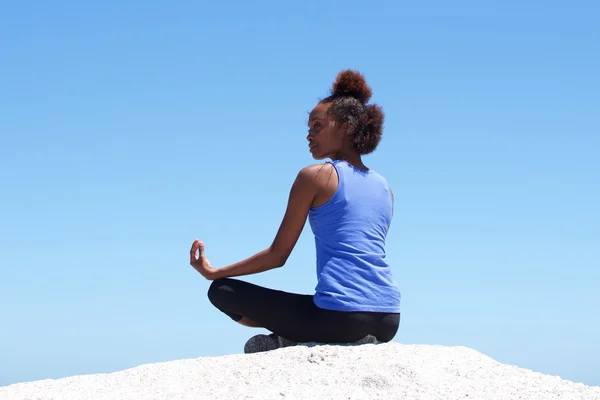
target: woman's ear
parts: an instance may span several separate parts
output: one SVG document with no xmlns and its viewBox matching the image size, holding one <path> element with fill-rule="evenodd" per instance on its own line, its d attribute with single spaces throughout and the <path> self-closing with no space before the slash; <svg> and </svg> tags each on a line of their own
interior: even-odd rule
<svg viewBox="0 0 600 400">
<path fill-rule="evenodd" d="M 341 123 L 343 124 L 339 124 L 338 130 L 339 128 L 341 135 L 345 137 L 349 137 L 349 125 L 346 123 Z"/>
<path fill-rule="evenodd" d="M 330 126 L 337 136 L 343 138 L 347 138 L 349 135 L 349 127 L 348 123 L 344 123 L 339 121 L 339 120 L 334 119 L 333 116 L 330 116 Z"/>
</svg>

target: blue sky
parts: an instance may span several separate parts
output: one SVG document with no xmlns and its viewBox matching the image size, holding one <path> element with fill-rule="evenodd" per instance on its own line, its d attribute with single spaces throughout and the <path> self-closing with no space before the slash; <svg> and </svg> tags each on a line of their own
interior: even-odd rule
<svg viewBox="0 0 600 400">
<path fill-rule="evenodd" d="M 600 385 L 600 295 L 597 288 L 600 280 L 600 30 L 597 23 L 600 6 L 593 1 L 458 1 L 409 2 L 297 2 L 293 4 L 271 1 L 226 3 L 174 2 L 21 2 L 5 3 L 0 18 L 0 233 L 0 384 L 118 370 L 149 362 L 240 353 L 247 338 L 262 331 L 235 325 L 206 301 L 208 283 L 188 265 L 188 250 L 195 237 L 203 240 L 213 266 L 228 265 L 269 246 L 283 215 L 291 182 L 303 166 L 313 163 L 305 142 L 307 112 L 326 94 L 339 69 L 354 68 L 364 72 L 387 116 L 382 146 L 364 162 L 387 177 L 396 195 L 395 217 L 388 238 L 388 256 L 403 294 L 401 327 L 396 342 L 469 346 L 503 362 L 589 384 Z M 316 282 L 313 240 L 308 224 L 285 268 L 247 278 L 251 281 L 285 290 L 311 293 Z"/>
</svg>

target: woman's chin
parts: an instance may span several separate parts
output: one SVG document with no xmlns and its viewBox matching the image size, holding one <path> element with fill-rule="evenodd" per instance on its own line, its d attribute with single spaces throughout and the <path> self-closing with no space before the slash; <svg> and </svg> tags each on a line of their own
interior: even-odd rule
<svg viewBox="0 0 600 400">
<path fill-rule="evenodd" d="M 325 158 L 318 150 L 319 149 L 314 148 L 309 150 L 313 159 L 317 160 L 321 160 Z"/>
</svg>

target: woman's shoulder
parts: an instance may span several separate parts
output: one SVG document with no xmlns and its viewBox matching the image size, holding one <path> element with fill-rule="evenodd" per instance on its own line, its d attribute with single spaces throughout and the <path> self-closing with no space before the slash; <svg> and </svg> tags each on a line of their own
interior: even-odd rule
<svg viewBox="0 0 600 400">
<path fill-rule="evenodd" d="M 335 167 L 329 162 L 325 162 L 323 163 L 307 165 L 300 170 L 297 176 L 297 181 L 302 182 L 304 185 L 311 186 L 316 189 L 321 189 L 333 184 L 337 186 L 338 178 Z"/>
<path fill-rule="evenodd" d="M 335 172 L 335 168 L 333 164 L 329 162 L 323 162 L 325 163 L 311 164 L 304 167 L 299 171 L 298 175 L 301 176 L 312 179 L 320 179 L 324 176 L 329 177 Z"/>
</svg>

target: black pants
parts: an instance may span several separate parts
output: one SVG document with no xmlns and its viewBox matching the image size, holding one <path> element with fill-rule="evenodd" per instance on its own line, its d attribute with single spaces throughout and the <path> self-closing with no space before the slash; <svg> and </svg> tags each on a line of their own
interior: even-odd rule
<svg viewBox="0 0 600 400">
<path fill-rule="evenodd" d="M 282 337 L 295 342 L 344 343 L 354 342 L 368 335 L 375 336 L 380 342 L 389 342 L 397 333 L 400 321 L 400 313 L 352 312 L 346 312 L 327 310 L 318 307 L 314 304 L 312 295 L 304 295 L 269 289 L 236 279 L 227 278 L 213 281 L 208 292 L 208 296 L 212 304 L 235 321 L 239 321 L 243 317 L 250 319 L 270 331 Z"/>
</svg>

